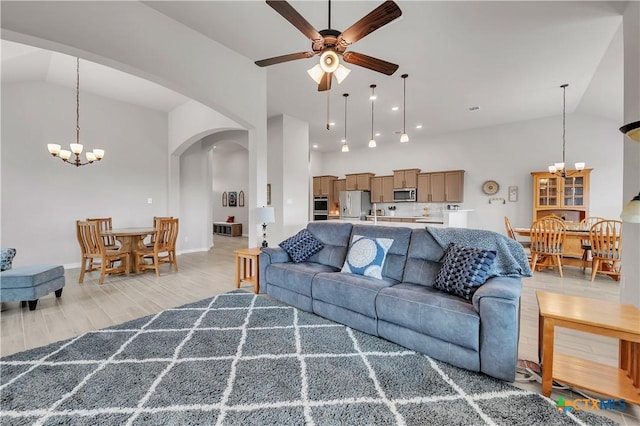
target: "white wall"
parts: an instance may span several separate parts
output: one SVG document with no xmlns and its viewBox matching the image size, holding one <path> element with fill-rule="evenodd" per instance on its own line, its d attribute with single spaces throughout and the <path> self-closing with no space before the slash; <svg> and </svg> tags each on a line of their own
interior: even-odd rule
<svg viewBox="0 0 640 426">
<path fill-rule="evenodd" d="M 202 142 L 198 141 L 190 146 L 180 157 L 180 217 L 179 244 L 178 248 L 180 252 L 188 252 L 208 250 L 211 244 L 210 230 L 211 226 L 209 207 L 211 203 L 211 193 L 207 184 L 207 178 L 209 174 L 209 163 L 207 155 L 203 155 Z"/>
<path fill-rule="evenodd" d="M 50 156 L 46 148 L 46 143 L 59 143 L 64 146 L 75 140 L 75 90 L 45 83 L 2 84 L 2 129 L 1 184 L 2 190 L 1 247 L 17 247 L 16 265 L 52 263 L 53 264 L 80 265 L 80 249 L 76 238 L 75 221 L 89 217 L 112 216 L 114 227 L 151 226 L 153 215 L 163 216 L 167 214 L 167 114 L 81 92 L 80 97 L 80 138 L 86 149 L 103 148 L 106 152 L 104 159 L 99 163 L 76 168 Z M 151 198 L 154 204 L 147 204 L 147 198 Z"/>
<path fill-rule="evenodd" d="M 216 152 L 216 150 L 212 150 L 212 175 L 211 186 L 213 195 L 212 202 L 213 221 L 220 222 L 225 222 L 228 216 L 235 216 L 235 223 L 241 223 L 242 227 L 243 235 L 248 235 L 248 211 L 249 207 L 248 202 L 248 173 L 249 163 L 248 152 L 245 148 L 229 152 Z M 245 195 L 245 206 L 227 207 L 222 206 L 222 196 L 223 192 L 228 192 L 233 191 L 239 193 L 243 191 Z"/>
<path fill-rule="evenodd" d="M 532 184 L 531 171 L 545 171 L 548 165 L 561 160 L 562 152 L 562 133 L 561 116 L 546 118 L 427 138 L 421 137 L 417 130 L 411 134 L 411 141 L 405 145 L 398 142 L 379 143 L 377 148 L 352 149 L 349 153 L 333 152 L 323 154 L 322 174 L 342 176 L 346 173 L 372 172 L 378 175 L 390 175 L 394 169 L 420 168 L 423 172 L 465 169 L 464 200 L 461 208 L 476 209 L 469 216 L 469 227 L 487 229 L 504 233 L 504 216 L 509 216 L 514 226 L 529 226 L 532 218 Z M 585 160 L 588 168 L 592 168 L 590 214 L 605 217 L 618 217 L 622 204 L 622 150 L 617 129 L 617 123 L 596 117 L 578 114 L 567 114 L 566 147 L 567 164 Z M 508 198 L 507 191 L 509 186 L 519 186 L 519 202 L 502 204 L 489 204 L 489 198 L 496 197 Z M 501 188 L 496 195 L 488 196 L 481 192 L 482 183 L 489 179 L 497 181 Z"/>
</svg>

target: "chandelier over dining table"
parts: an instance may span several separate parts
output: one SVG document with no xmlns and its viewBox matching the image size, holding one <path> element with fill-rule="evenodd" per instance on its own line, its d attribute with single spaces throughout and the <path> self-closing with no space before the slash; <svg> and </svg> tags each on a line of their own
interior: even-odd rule
<svg viewBox="0 0 640 426">
<path fill-rule="evenodd" d="M 79 167 L 84 165 L 91 164 L 96 161 L 100 161 L 104 156 L 105 151 L 102 149 L 93 149 L 93 151 L 84 153 L 87 161 L 83 163 L 80 156 L 83 150 L 83 146 L 80 142 L 79 111 L 79 82 L 80 78 L 79 73 L 79 58 L 76 58 L 76 142 L 70 144 L 70 150 L 61 149 L 61 145 L 57 144 L 47 144 L 48 151 L 55 157 L 58 157 L 66 163 Z M 70 160 L 72 153 L 75 157 L 71 160 Z"/>
<path fill-rule="evenodd" d="M 572 176 L 570 175 L 574 174 L 567 172 L 565 165 L 566 129 L 566 89 L 569 85 L 565 83 L 560 86 L 563 90 L 563 102 L 562 125 L 563 132 L 562 133 L 562 162 L 557 162 L 553 165 L 548 167 L 548 171 L 553 174 L 556 174 L 562 177 Z M 576 171 L 575 173 L 581 171 L 585 169 L 586 163 L 584 162 L 577 162 L 574 164 Z"/>
</svg>

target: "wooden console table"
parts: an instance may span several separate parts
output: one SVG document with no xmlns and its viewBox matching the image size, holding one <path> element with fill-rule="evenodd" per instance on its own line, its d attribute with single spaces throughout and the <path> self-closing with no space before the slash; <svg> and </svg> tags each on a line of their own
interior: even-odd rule
<svg viewBox="0 0 640 426">
<path fill-rule="evenodd" d="M 539 307 L 539 355 L 542 366 L 542 394 L 548 397 L 551 395 L 553 380 L 640 405 L 640 310 L 631 305 L 568 295 L 536 291 Z M 556 326 L 612 337 L 619 338 L 619 357 L 618 368 L 554 352 L 554 330 Z"/>
<path fill-rule="evenodd" d="M 242 236 L 242 223 L 215 222 L 213 222 L 213 233 L 216 234 L 230 236 Z"/>
</svg>

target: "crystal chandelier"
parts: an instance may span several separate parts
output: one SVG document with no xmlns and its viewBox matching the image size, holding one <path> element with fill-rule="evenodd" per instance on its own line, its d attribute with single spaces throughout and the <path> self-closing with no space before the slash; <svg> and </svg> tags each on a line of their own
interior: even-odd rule
<svg viewBox="0 0 640 426">
<path fill-rule="evenodd" d="M 80 155 L 83 150 L 83 146 L 80 142 L 79 111 L 79 58 L 77 58 L 76 89 L 76 142 L 70 144 L 70 150 L 62 150 L 60 144 L 47 144 L 48 151 L 55 157 L 57 157 L 67 163 L 77 167 L 93 163 L 95 161 L 100 161 L 104 155 L 104 150 L 100 149 L 95 149 L 91 152 L 86 152 L 85 154 L 87 162 L 81 163 Z M 69 162 L 69 160 L 74 153 L 75 158 Z"/>
</svg>

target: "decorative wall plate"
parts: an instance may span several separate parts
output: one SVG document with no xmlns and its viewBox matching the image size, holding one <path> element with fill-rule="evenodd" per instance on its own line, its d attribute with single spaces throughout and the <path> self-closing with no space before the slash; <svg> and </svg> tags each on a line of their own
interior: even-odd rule
<svg viewBox="0 0 640 426">
<path fill-rule="evenodd" d="M 493 180 L 489 180 L 485 182 L 484 183 L 482 187 L 483 192 L 488 195 L 493 195 L 497 193 L 499 189 L 499 184 L 495 181 Z"/>
</svg>

